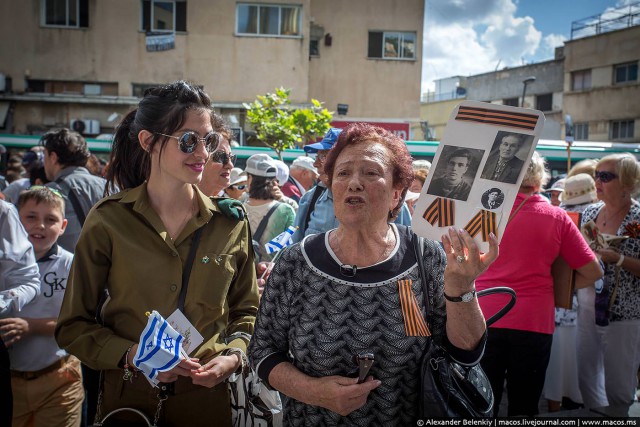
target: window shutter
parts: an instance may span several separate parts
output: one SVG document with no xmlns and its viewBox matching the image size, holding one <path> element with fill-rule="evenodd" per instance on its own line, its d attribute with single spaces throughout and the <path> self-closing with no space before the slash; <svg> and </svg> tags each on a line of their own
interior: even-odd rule
<svg viewBox="0 0 640 427">
<path fill-rule="evenodd" d="M 378 31 L 369 31 L 368 54 L 368 58 L 382 58 L 383 42 L 382 43 L 383 37 L 383 33 Z"/>
<path fill-rule="evenodd" d="M 151 28 L 150 25 L 151 4 L 150 0 L 143 0 L 142 3 L 142 30 L 149 32 Z"/>
<path fill-rule="evenodd" d="M 176 19 L 176 26 L 175 30 L 177 31 L 186 32 L 187 30 L 186 20 L 187 6 L 187 2 L 179 1 L 175 3 Z"/>
<path fill-rule="evenodd" d="M 79 27 L 84 28 L 88 28 L 89 26 L 89 0 L 80 0 L 79 3 Z"/>
</svg>

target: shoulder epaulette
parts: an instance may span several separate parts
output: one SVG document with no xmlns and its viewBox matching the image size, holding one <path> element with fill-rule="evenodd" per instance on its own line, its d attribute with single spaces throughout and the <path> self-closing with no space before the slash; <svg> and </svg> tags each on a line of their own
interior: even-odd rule
<svg viewBox="0 0 640 427">
<path fill-rule="evenodd" d="M 111 201 L 116 201 L 120 200 L 128 193 L 129 189 L 126 189 L 114 194 L 105 197 L 99 200 L 94 206 L 94 208 L 97 208 L 101 206 L 101 205 Z"/>
<path fill-rule="evenodd" d="M 246 219 L 246 212 L 243 204 L 239 201 L 235 199 L 231 198 L 211 198 L 218 206 L 221 212 L 229 219 L 242 220 Z"/>
</svg>

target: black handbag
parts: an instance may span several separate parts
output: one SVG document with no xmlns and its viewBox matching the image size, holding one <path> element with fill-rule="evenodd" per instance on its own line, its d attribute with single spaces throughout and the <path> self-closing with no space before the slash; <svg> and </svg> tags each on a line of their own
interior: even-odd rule
<svg viewBox="0 0 640 427">
<path fill-rule="evenodd" d="M 421 392 L 419 400 L 419 413 L 421 418 L 458 417 L 493 417 L 494 397 L 489 380 L 479 364 L 465 365 L 454 360 L 442 345 L 445 332 L 439 336 L 433 336 L 429 347 L 423 357 L 421 364 Z M 423 256 L 423 239 L 415 236 L 413 240 L 415 252 L 424 293 L 424 297 L 427 315 L 427 322 L 431 331 L 435 333 L 431 316 L 430 301 L 434 296 L 430 290 L 426 280 Z M 510 301 L 499 311 L 486 321 L 487 327 L 501 318 L 515 305 L 516 295 L 512 288 L 504 287 L 496 287 L 477 292 L 477 297 L 500 293 L 510 295 Z"/>
</svg>

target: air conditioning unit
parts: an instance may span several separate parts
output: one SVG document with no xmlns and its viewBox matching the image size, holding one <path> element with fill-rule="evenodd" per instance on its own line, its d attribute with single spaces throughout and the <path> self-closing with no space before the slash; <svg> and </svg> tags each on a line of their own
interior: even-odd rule
<svg viewBox="0 0 640 427">
<path fill-rule="evenodd" d="M 71 129 L 83 135 L 95 135 L 100 134 L 100 123 L 98 120 L 84 119 L 70 119 L 70 129 Z"/>
</svg>

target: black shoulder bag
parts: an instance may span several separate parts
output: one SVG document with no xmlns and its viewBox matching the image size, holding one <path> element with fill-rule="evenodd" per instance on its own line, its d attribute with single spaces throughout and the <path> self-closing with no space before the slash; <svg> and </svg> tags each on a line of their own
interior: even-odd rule
<svg viewBox="0 0 640 427">
<path fill-rule="evenodd" d="M 421 392 L 419 400 L 421 418 L 454 417 L 493 417 L 494 397 L 490 382 L 478 362 L 472 365 L 464 365 L 454 360 L 442 344 L 445 332 L 432 337 L 431 343 L 421 362 Z M 432 327 L 433 323 L 431 306 L 431 301 L 435 297 L 427 284 L 423 256 L 423 239 L 414 234 L 413 243 L 424 294 L 427 322 L 432 333 L 436 333 Z M 513 306 L 516 300 L 516 295 L 512 288 L 504 287 L 495 287 L 477 292 L 477 297 L 499 293 L 507 294 L 511 297 L 510 301 L 499 311 L 486 321 L 487 327 L 503 317 Z"/>
</svg>

